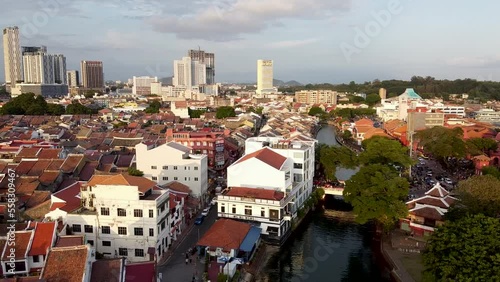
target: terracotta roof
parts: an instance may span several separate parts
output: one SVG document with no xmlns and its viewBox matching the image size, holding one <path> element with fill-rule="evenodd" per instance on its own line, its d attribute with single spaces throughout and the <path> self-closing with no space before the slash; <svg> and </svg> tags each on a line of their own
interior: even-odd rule
<svg viewBox="0 0 500 282">
<path fill-rule="evenodd" d="M 414 215 L 416 216 L 423 217 L 429 219 L 442 221 L 444 213 L 440 212 L 437 207 L 426 206 L 422 206 L 424 207 L 419 207 L 409 210 L 409 213 Z"/>
<path fill-rule="evenodd" d="M 71 212 L 81 207 L 81 200 L 79 196 L 81 188 L 81 184 L 78 182 L 76 182 L 71 185 L 53 194 L 53 196 L 65 202 L 64 203 L 58 202 L 53 201 L 51 207 L 51 211 L 57 208 L 67 212 Z"/>
<path fill-rule="evenodd" d="M 127 282 L 152 282 L 156 281 L 156 271 L 154 262 L 141 262 L 139 263 L 130 263 L 125 266 L 125 271 L 126 275 L 125 280 Z"/>
<path fill-rule="evenodd" d="M 16 169 L 16 173 L 19 175 L 27 175 L 28 173 L 33 167 L 37 162 L 35 159 L 35 161 L 31 161 L 31 160 L 29 161 L 21 161 L 17 167 Z"/>
<path fill-rule="evenodd" d="M 41 275 L 41 278 L 50 281 L 82 281 L 84 276 L 87 265 L 87 258 L 89 250 L 87 246 L 77 246 L 75 247 L 63 247 L 53 248 L 48 255 L 46 261 L 45 266 Z"/>
<path fill-rule="evenodd" d="M 59 170 L 62 165 L 63 164 L 65 160 L 63 159 L 56 159 L 52 161 L 50 165 L 45 169 L 47 170 Z"/>
<path fill-rule="evenodd" d="M 229 191 L 223 195 L 229 196 L 249 198 L 260 199 L 264 199 L 268 200 L 279 201 L 283 199 L 284 197 L 284 193 L 280 191 L 271 190 L 269 189 L 253 188 L 235 187 L 231 187 Z"/>
<path fill-rule="evenodd" d="M 62 149 L 58 148 L 53 149 L 51 148 L 44 148 L 37 154 L 38 159 L 55 159 L 59 158 L 59 154 L 61 153 Z"/>
<path fill-rule="evenodd" d="M 373 121 L 369 119 L 364 118 L 362 119 L 361 119 L 355 122 L 355 126 L 357 127 L 360 126 L 365 127 L 365 126 L 369 127 L 373 127 L 374 122 Z"/>
<path fill-rule="evenodd" d="M 28 209 L 36 206 L 44 202 L 50 198 L 51 192 L 49 191 L 34 191 L 32 195 L 31 195 L 29 199 L 26 203 L 26 208 Z"/>
<path fill-rule="evenodd" d="M 250 154 L 248 154 L 244 156 L 234 163 L 237 164 L 241 163 L 249 159 L 254 158 L 258 159 L 263 162 L 269 165 L 278 170 L 282 167 L 285 162 L 286 162 L 287 158 L 275 152 L 267 147 L 264 148 Z"/>
<path fill-rule="evenodd" d="M 61 166 L 60 170 L 61 169 L 63 173 L 70 173 L 74 172 L 84 157 L 84 155 L 78 155 L 80 154 L 76 155 L 69 155 Z"/>
<path fill-rule="evenodd" d="M 18 158 L 36 158 L 37 155 L 41 148 L 33 147 L 23 147 L 20 152 L 15 156 Z"/>
<path fill-rule="evenodd" d="M 49 160 L 40 160 L 36 161 L 32 168 L 31 168 L 27 174 L 27 175 L 32 176 L 40 176 L 43 172 L 50 164 L 53 161 Z"/>
<path fill-rule="evenodd" d="M 83 235 L 69 235 L 65 236 L 60 236 L 57 241 L 55 245 L 55 247 L 63 247 L 80 246 L 84 245 L 85 240 Z"/>
<path fill-rule="evenodd" d="M 21 194 L 28 195 L 32 195 L 35 190 L 37 189 L 40 184 L 40 183 L 36 178 L 34 179 L 29 179 L 21 178 L 20 182 L 16 185 L 16 192 L 15 190 L 16 195 L 23 195 Z"/>
<path fill-rule="evenodd" d="M 197 243 L 198 247 L 199 246 L 211 247 L 212 250 L 216 248 L 222 248 L 226 253 L 233 249 L 238 250 L 252 226 L 246 223 L 229 219 L 220 219 L 215 222 L 205 234 Z"/>
<path fill-rule="evenodd" d="M 122 266 L 124 263 L 124 258 L 117 258 L 115 259 L 106 259 L 98 260 L 92 263 L 92 270 L 91 275 L 90 282 L 121 282 L 121 277 L 124 273 L 123 272 Z"/>
<path fill-rule="evenodd" d="M 433 188 L 426 192 L 425 195 L 427 195 L 437 197 L 441 197 L 441 198 L 449 195 L 449 192 L 440 185 L 440 183 L 436 183 Z"/>
<path fill-rule="evenodd" d="M 189 186 L 183 184 L 177 181 L 173 181 L 163 185 L 162 186 L 162 187 L 170 189 L 177 192 L 186 193 L 191 193 L 192 191 L 189 187 Z"/>
<path fill-rule="evenodd" d="M 54 182 L 60 174 L 60 171 L 58 170 L 56 171 L 45 171 L 39 176 L 39 180 L 43 185 L 47 185 Z"/>
<path fill-rule="evenodd" d="M 29 256 L 40 255 L 46 255 L 49 248 L 52 247 L 53 238 L 55 235 L 55 230 L 56 226 L 55 222 L 37 222 L 36 224 L 34 238 L 30 250 L 28 254 Z"/>
<path fill-rule="evenodd" d="M 149 190 L 153 188 L 156 184 L 155 182 L 143 177 L 133 176 L 129 175 L 125 173 L 124 174 L 110 175 L 94 175 L 89 181 L 87 185 L 89 186 L 102 185 L 118 185 L 137 186 L 140 192 L 144 193 Z"/>
<path fill-rule="evenodd" d="M 18 259 L 22 259 L 26 258 L 27 251 L 29 250 L 31 239 L 32 241 L 33 231 L 16 231 L 15 234 L 15 258 Z M 4 261 L 8 261 L 7 257 L 10 253 L 9 252 L 5 252 L 2 259 Z"/>
</svg>

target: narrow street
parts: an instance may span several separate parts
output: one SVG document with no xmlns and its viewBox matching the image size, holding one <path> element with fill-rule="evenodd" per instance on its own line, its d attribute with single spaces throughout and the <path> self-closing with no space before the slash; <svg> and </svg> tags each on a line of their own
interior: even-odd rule
<svg viewBox="0 0 500 282">
<path fill-rule="evenodd" d="M 210 212 L 201 225 L 194 225 L 194 226 L 189 234 L 185 234 L 182 243 L 174 251 L 173 255 L 162 265 L 158 265 L 158 272 L 162 274 L 162 282 L 188 282 L 193 281 L 193 275 L 197 277 L 197 281 L 202 281 L 202 277 L 204 269 L 204 257 L 198 258 L 196 254 L 190 257 L 192 258 L 192 263 L 186 265 L 186 258 L 185 254 L 190 248 L 194 248 L 197 242 L 215 222 L 217 218 L 217 206 L 215 205 L 211 207 Z"/>
</svg>

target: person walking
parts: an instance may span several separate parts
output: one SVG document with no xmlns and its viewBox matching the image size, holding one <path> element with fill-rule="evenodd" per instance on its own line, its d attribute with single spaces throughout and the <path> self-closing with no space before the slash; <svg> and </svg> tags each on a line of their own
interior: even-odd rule
<svg viewBox="0 0 500 282">
<path fill-rule="evenodd" d="M 185 260 L 185 264 L 187 265 L 189 260 L 187 257 Z"/>
</svg>

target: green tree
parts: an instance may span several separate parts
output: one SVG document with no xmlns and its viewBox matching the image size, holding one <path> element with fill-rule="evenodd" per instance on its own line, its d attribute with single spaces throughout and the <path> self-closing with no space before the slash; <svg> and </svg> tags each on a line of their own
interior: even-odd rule
<svg viewBox="0 0 500 282">
<path fill-rule="evenodd" d="M 128 174 L 132 176 L 142 176 L 145 174 L 142 171 L 132 167 L 129 167 L 128 170 Z"/>
<path fill-rule="evenodd" d="M 160 102 L 156 100 L 153 100 L 145 110 L 146 113 L 159 113 L 159 111 L 161 107 L 162 106 Z"/>
<path fill-rule="evenodd" d="M 57 116 L 63 115 L 65 112 L 65 110 L 63 106 L 62 105 L 49 103 L 48 105 L 47 103 L 47 114 Z"/>
<path fill-rule="evenodd" d="M 408 148 L 403 146 L 400 142 L 396 140 L 392 140 L 385 137 L 379 136 L 375 136 L 371 138 L 364 140 L 362 144 L 364 151 L 359 155 L 360 163 L 365 165 L 372 164 L 376 164 L 387 165 L 394 170 L 394 165 L 406 168 L 410 166 L 413 162 L 408 153 Z"/>
<path fill-rule="evenodd" d="M 345 201 L 353 206 L 353 212 L 357 215 L 356 221 L 362 224 L 370 221 L 374 221 L 383 226 L 386 230 L 394 226 L 394 223 L 400 218 L 407 216 L 407 208 L 403 201 L 408 194 L 409 188 L 409 184 L 406 178 L 399 177 L 398 173 L 386 165 L 376 164 L 372 164 L 361 167 L 360 171 L 353 176 L 346 183 L 343 194 Z"/>
<path fill-rule="evenodd" d="M 342 138 L 345 140 L 351 139 L 352 138 L 352 134 L 351 131 L 347 130 L 344 130 L 343 135 L 342 133 Z"/>
<path fill-rule="evenodd" d="M 192 118 L 200 118 L 202 114 L 203 115 L 206 111 L 207 110 L 202 110 L 200 109 L 196 110 L 189 108 L 188 109 L 188 113 L 191 119 Z"/>
<path fill-rule="evenodd" d="M 216 114 L 216 118 L 219 119 L 224 119 L 230 117 L 235 117 L 236 115 L 234 108 L 230 106 L 223 106 L 218 108 L 217 109 Z"/>
<path fill-rule="evenodd" d="M 463 139 L 463 130 L 459 127 L 451 129 L 439 126 L 438 126 L 420 131 L 415 134 L 415 138 L 418 140 L 418 144 L 423 147 L 425 152 L 429 153 L 444 164 L 447 165 L 446 161 L 447 157 L 452 157 L 461 158 L 465 157 L 467 152 L 466 145 Z"/>
<path fill-rule="evenodd" d="M 351 150 L 344 146 L 328 146 L 324 145 L 319 147 L 319 160 L 325 172 L 325 176 L 328 180 L 332 180 L 336 179 L 335 176 L 336 170 L 338 166 L 348 168 L 354 168 L 358 165 L 358 161 L 356 155 Z"/>
<path fill-rule="evenodd" d="M 469 153 L 473 155 L 481 155 L 479 154 L 488 153 L 491 149 L 491 151 L 495 151 L 497 149 L 498 145 L 497 141 L 493 139 L 489 138 L 473 138 L 466 140 L 466 147 Z"/>
<path fill-rule="evenodd" d="M 474 176 L 466 180 L 459 182 L 457 192 L 460 199 L 458 206 L 464 208 L 469 214 L 483 214 L 494 217 L 500 215 L 500 180 L 492 175 L 481 175 L 477 176 Z"/>
<path fill-rule="evenodd" d="M 447 222 L 433 233 L 424 252 L 423 257 L 426 273 L 433 277 L 435 281 L 500 281 L 500 219 L 488 217 L 483 215 L 475 215 L 466 217 L 454 222 Z"/>
<path fill-rule="evenodd" d="M 66 107 L 66 114 L 92 114 L 92 110 L 91 109 L 86 107 L 78 102 L 75 102 L 74 100 L 74 102 Z"/>
<path fill-rule="evenodd" d="M 325 113 L 322 109 L 322 108 L 315 106 L 314 106 L 309 110 L 308 115 L 313 116 L 319 116 Z"/>
<path fill-rule="evenodd" d="M 500 179 L 500 171 L 497 167 L 493 166 L 486 166 L 482 168 L 482 175 L 491 175 L 497 178 L 498 179 Z"/>
<path fill-rule="evenodd" d="M 361 103 L 365 101 L 365 99 L 363 97 L 359 96 L 352 95 L 348 97 L 350 102 L 353 103 Z"/>
<path fill-rule="evenodd" d="M 84 97 L 88 99 L 93 98 L 96 92 L 97 91 L 91 90 L 87 90 L 86 92 L 85 90 Z"/>
<path fill-rule="evenodd" d="M 381 100 L 380 96 L 377 94 L 370 94 L 366 97 L 365 101 L 369 106 L 373 106 L 380 102 Z"/>
</svg>

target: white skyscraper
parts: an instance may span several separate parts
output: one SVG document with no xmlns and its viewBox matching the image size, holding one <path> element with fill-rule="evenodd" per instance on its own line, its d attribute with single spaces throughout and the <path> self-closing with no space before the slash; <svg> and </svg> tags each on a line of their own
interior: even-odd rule
<svg viewBox="0 0 500 282">
<path fill-rule="evenodd" d="M 54 57 L 46 53 L 46 47 L 42 46 L 43 47 L 23 47 L 23 63 L 24 83 L 29 84 L 55 84 L 54 67 Z"/>
<path fill-rule="evenodd" d="M 265 93 L 271 93 L 276 92 L 276 90 L 273 86 L 273 61 L 271 60 L 258 60 L 257 63 L 257 91 L 256 89 L 257 94 L 261 95 Z"/>
<path fill-rule="evenodd" d="M 16 86 L 16 81 L 23 81 L 22 75 L 21 64 L 22 64 L 20 43 L 19 40 L 19 29 L 16 25 L 15 27 L 8 27 L 3 30 L 3 45 L 4 55 L 5 75 L 5 79 L 7 91 Z"/>
<path fill-rule="evenodd" d="M 184 86 L 189 87 L 202 85 L 206 84 L 206 65 L 201 63 L 198 61 L 194 61 L 189 57 L 183 57 L 182 60 L 174 60 L 174 69 L 173 86 Z"/>
<path fill-rule="evenodd" d="M 151 84 L 154 83 L 158 82 L 158 77 L 152 77 L 146 76 L 138 77 L 134 76 L 133 79 L 133 83 L 132 92 L 133 94 L 142 95 L 150 95 L 151 93 Z"/>
<path fill-rule="evenodd" d="M 63 84 L 68 85 L 66 73 L 67 75 L 66 62 L 66 58 L 64 55 L 60 54 L 55 54 L 57 55 L 51 55 L 53 56 L 54 68 L 54 77 L 55 83 L 59 84 Z"/>
</svg>

